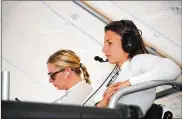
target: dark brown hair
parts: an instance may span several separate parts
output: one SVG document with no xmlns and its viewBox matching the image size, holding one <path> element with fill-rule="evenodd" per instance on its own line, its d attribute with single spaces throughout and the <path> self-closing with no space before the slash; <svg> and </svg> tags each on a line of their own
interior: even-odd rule
<svg viewBox="0 0 182 119">
<path fill-rule="evenodd" d="M 148 54 L 148 52 L 143 41 L 142 36 L 141 38 L 142 33 L 140 29 L 139 31 L 138 29 L 134 23 L 132 21 L 128 20 L 122 20 L 120 21 L 113 21 L 107 25 L 105 27 L 105 32 L 109 30 L 110 30 L 121 36 L 121 40 L 123 40 L 122 45 L 121 43 L 123 50 L 124 50 L 129 53 L 129 58 L 133 58 L 135 55 L 140 54 Z M 135 42 L 135 47 L 136 45 L 135 49 L 130 52 L 126 51 L 124 47 L 123 43 L 128 42 L 127 40 L 126 42 L 126 39 L 122 38 L 124 37 L 124 34 L 129 33 L 127 32 L 132 31 L 133 34 L 129 34 L 129 36 L 132 42 Z M 125 42 L 123 41 L 125 40 L 125 41 Z M 138 41 L 135 41 L 136 40 Z"/>
</svg>

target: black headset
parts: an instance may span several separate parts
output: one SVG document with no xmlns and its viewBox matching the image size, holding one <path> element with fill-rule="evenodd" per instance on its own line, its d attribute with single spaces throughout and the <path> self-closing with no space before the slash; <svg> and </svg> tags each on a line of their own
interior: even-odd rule
<svg viewBox="0 0 182 119">
<path fill-rule="evenodd" d="M 121 34 L 122 36 L 122 47 L 124 51 L 128 53 L 132 53 L 136 51 L 139 47 L 140 43 L 139 45 L 142 33 L 140 29 L 139 31 L 132 21 L 128 20 L 120 20 L 121 24 L 123 24 L 124 28 L 125 26 L 123 33 Z M 140 33 L 141 34 L 138 34 L 138 30 Z"/>
</svg>

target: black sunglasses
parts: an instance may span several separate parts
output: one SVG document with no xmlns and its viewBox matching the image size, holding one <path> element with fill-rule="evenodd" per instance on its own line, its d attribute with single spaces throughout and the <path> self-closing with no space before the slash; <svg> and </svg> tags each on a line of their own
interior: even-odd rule
<svg viewBox="0 0 182 119">
<path fill-rule="evenodd" d="M 53 73 L 49 72 L 48 74 L 51 78 L 51 79 L 55 80 L 55 75 L 65 70 L 66 69 L 62 69 Z"/>
</svg>

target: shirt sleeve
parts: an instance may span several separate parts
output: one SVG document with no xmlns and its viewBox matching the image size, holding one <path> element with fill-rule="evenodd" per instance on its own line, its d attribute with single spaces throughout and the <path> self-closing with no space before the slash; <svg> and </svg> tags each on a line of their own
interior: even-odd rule
<svg viewBox="0 0 182 119">
<path fill-rule="evenodd" d="M 153 80 L 174 80 L 179 77 L 181 73 L 181 69 L 176 63 L 171 60 L 167 58 L 164 58 L 157 56 L 149 54 L 139 54 L 141 55 L 137 55 L 131 60 L 131 64 L 132 70 L 136 71 L 140 71 L 141 73 L 141 74 L 131 78 L 129 80 L 132 86 L 133 85 L 134 85 L 142 83 Z"/>
</svg>

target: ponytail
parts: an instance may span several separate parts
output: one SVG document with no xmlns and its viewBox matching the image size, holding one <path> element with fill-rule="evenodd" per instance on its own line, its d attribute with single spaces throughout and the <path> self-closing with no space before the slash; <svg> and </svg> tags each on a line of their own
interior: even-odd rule
<svg viewBox="0 0 182 119">
<path fill-rule="evenodd" d="M 90 84 L 91 82 L 89 79 L 89 75 L 86 68 L 83 64 L 81 64 L 81 68 L 84 78 L 85 81 L 86 79 L 86 83 Z"/>
</svg>

